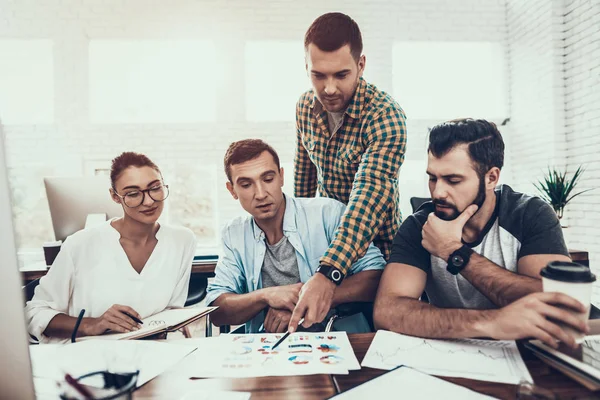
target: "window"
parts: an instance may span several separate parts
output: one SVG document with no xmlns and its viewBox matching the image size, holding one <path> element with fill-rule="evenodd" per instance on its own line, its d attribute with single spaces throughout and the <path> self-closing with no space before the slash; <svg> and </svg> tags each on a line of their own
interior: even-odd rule
<svg viewBox="0 0 600 400">
<path fill-rule="evenodd" d="M 49 40 L 0 40 L 0 124 L 52 124 L 54 120 L 54 75 L 53 42 Z"/>
<path fill-rule="evenodd" d="M 295 121 L 295 106 L 301 94 L 307 90 L 310 86 L 305 69 L 304 50 L 302 42 L 288 41 L 251 41 L 246 43 L 245 54 L 246 76 L 246 119 L 253 122 L 270 121 Z"/>
<path fill-rule="evenodd" d="M 492 119 L 502 119 L 507 116 L 507 92 L 505 49 L 501 43 L 483 42 L 398 42 L 393 45 L 393 74 L 394 96 L 407 113 L 408 118 L 423 119 L 444 120 L 462 117 L 469 117 Z"/>
<path fill-rule="evenodd" d="M 89 47 L 90 120 L 94 123 L 196 123 L 216 120 L 216 76 L 218 70 L 215 61 L 215 50 L 213 42 L 203 41 L 170 41 L 148 40 L 133 41 L 113 40 L 92 40 Z"/>
</svg>

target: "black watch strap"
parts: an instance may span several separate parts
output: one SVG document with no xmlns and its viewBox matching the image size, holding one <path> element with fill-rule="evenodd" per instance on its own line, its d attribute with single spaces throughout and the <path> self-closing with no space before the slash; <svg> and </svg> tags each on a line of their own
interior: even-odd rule
<svg viewBox="0 0 600 400">
<path fill-rule="evenodd" d="M 463 244 L 460 248 L 456 250 L 452 253 L 447 261 L 447 271 L 454 275 L 458 274 L 466 267 L 470 260 L 470 257 L 473 252 L 471 248 Z"/>
<path fill-rule="evenodd" d="M 317 273 L 320 273 L 324 275 L 338 286 L 340 285 L 344 278 L 344 276 L 339 269 L 330 266 L 324 265 L 319 265 L 319 266 L 316 270 Z"/>
</svg>

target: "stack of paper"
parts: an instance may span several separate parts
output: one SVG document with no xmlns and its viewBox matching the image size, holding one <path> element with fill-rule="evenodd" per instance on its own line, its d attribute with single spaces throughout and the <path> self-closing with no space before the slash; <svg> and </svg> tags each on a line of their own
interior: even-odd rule
<svg viewBox="0 0 600 400">
<path fill-rule="evenodd" d="M 363 361 L 361 366 L 389 370 L 401 365 L 406 365 L 427 373 L 440 376 L 457 377 L 511 384 L 517 384 L 522 381 L 533 382 L 514 341 L 476 340 L 472 339 L 450 340 L 439 340 L 419 338 L 385 331 L 378 331 Z"/>
<path fill-rule="evenodd" d="M 299 332 L 291 335 L 274 350 L 270 349 L 283 335 L 277 334 L 222 335 L 216 338 L 193 341 L 198 348 L 193 356 L 197 359 L 194 368 L 189 370 L 189 377 L 247 377 L 270 376 L 286 376 L 320 374 L 346 374 L 351 370 L 359 370 L 360 366 L 345 332 L 319 333 L 307 333 Z"/>
</svg>

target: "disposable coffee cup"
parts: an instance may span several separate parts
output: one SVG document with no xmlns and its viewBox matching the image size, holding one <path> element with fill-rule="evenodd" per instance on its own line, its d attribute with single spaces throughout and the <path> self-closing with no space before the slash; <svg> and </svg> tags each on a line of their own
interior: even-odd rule
<svg viewBox="0 0 600 400">
<path fill-rule="evenodd" d="M 585 313 L 578 313 L 567 309 L 576 316 L 581 320 L 587 322 L 589 315 L 593 284 L 597 280 L 588 267 L 572 262 L 553 261 L 549 263 L 541 271 L 544 292 L 557 292 L 565 294 L 577 300 L 586 307 Z M 559 324 L 563 329 L 580 340 L 585 334 L 578 331 L 565 324 Z"/>
<path fill-rule="evenodd" d="M 52 265 L 60 250 L 62 243 L 62 241 L 58 240 L 60 241 L 49 242 L 45 242 L 43 245 L 45 261 L 47 266 L 51 266 Z"/>
</svg>

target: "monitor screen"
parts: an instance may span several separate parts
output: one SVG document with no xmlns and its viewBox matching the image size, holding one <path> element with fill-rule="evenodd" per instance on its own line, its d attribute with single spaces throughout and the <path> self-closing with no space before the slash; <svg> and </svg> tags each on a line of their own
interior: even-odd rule
<svg viewBox="0 0 600 400">
<path fill-rule="evenodd" d="M 94 176 L 90 177 L 46 177 L 44 180 L 55 237 L 55 240 L 64 240 L 70 235 L 84 228 L 89 214 L 105 214 L 105 220 L 122 216 L 123 212 L 121 205 L 114 202 L 109 194 L 110 182 L 109 177 L 101 176 Z"/>
</svg>

